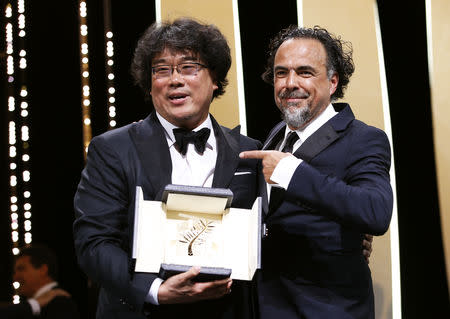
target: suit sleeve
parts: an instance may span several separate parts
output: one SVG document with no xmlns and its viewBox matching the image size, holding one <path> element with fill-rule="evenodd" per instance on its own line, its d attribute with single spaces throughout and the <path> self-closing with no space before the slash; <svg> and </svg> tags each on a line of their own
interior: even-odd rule
<svg viewBox="0 0 450 319">
<path fill-rule="evenodd" d="M 76 217 L 74 224 L 74 232 L 75 246 L 80 266 L 90 277 L 109 291 L 114 293 L 121 302 L 129 305 L 132 310 L 141 310 L 152 282 L 156 276 L 149 274 L 133 274 L 130 253 L 130 228 L 134 226 L 129 224 L 129 204 L 134 201 L 129 197 L 127 175 L 119 156 L 113 148 L 101 137 L 95 138 L 90 143 L 86 166 L 82 173 L 81 179 L 74 200 L 74 205 Z"/>
<path fill-rule="evenodd" d="M 347 172 L 342 180 L 332 174 L 321 172 L 321 168 L 316 168 L 304 161 L 297 168 L 287 189 L 287 194 L 293 201 L 297 201 L 313 208 L 313 213 L 321 214 L 338 221 L 343 225 L 359 230 L 359 232 L 380 235 L 386 232 L 389 226 L 392 213 L 393 198 L 389 175 L 390 161 L 390 148 L 388 140 L 384 132 L 374 128 L 367 130 L 350 142 L 351 148 L 346 155 L 346 163 L 348 167 L 342 168 Z"/>
</svg>

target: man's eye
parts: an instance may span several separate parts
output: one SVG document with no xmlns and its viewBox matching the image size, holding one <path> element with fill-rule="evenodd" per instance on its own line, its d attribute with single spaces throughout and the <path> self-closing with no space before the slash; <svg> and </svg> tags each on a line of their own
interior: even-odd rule
<svg viewBox="0 0 450 319">
<path fill-rule="evenodd" d="M 279 70 L 275 72 L 275 76 L 278 78 L 286 77 L 287 73 L 288 72 L 283 70 Z"/>
<path fill-rule="evenodd" d="M 182 70 L 187 71 L 195 70 L 196 69 L 196 65 L 194 64 L 184 64 L 181 66 Z"/>
<path fill-rule="evenodd" d="M 156 67 L 154 68 L 155 72 L 159 73 L 163 73 L 170 72 L 170 68 L 166 66 L 162 66 L 160 67 Z"/>
</svg>

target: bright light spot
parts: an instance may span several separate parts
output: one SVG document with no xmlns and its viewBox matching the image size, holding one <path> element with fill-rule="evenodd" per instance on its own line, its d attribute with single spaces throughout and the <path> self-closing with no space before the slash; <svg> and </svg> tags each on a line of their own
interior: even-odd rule
<svg viewBox="0 0 450 319">
<path fill-rule="evenodd" d="M 84 125 L 90 125 L 91 121 L 89 118 L 86 118 L 84 121 Z"/>
<path fill-rule="evenodd" d="M 27 126 L 22 126 L 21 130 L 22 136 L 22 141 L 28 141 L 29 137 L 29 130 Z"/>
<path fill-rule="evenodd" d="M 27 63 L 26 58 L 24 58 L 22 57 L 19 62 L 19 66 L 21 69 L 25 69 L 27 67 Z"/>
<path fill-rule="evenodd" d="M 16 196 L 12 196 L 10 199 L 11 203 L 16 203 L 17 201 L 17 197 Z"/>
<path fill-rule="evenodd" d="M 24 217 L 27 219 L 31 218 L 31 212 L 27 211 L 24 213 Z"/>
<path fill-rule="evenodd" d="M 20 29 L 26 28 L 25 27 L 25 18 L 24 14 L 20 14 L 18 18 L 18 25 Z"/>
<path fill-rule="evenodd" d="M 16 213 L 11 213 L 11 219 L 15 221 L 18 219 L 18 214 Z"/>
<path fill-rule="evenodd" d="M 116 121 L 115 120 L 111 120 L 109 124 L 110 124 L 111 127 L 115 127 L 116 125 Z"/>
<path fill-rule="evenodd" d="M 30 231 L 31 229 L 31 222 L 30 220 L 26 220 L 24 223 L 25 232 L 26 231 Z"/>
<path fill-rule="evenodd" d="M 29 191 L 25 191 L 24 193 L 24 197 L 27 198 L 28 198 L 32 195 L 31 194 Z"/>
<path fill-rule="evenodd" d="M 7 73 L 8 75 L 12 75 L 14 72 L 14 63 L 13 58 L 10 54 L 7 58 Z"/>
<path fill-rule="evenodd" d="M 25 237 L 24 240 L 26 244 L 28 244 L 32 242 L 31 233 L 25 233 Z M 29 236 L 26 235 L 29 234 Z"/>
<path fill-rule="evenodd" d="M 113 33 L 110 31 L 109 30 L 106 34 L 107 39 L 108 38 L 112 38 L 113 37 Z"/>
<path fill-rule="evenodd" d="M 114 103 L 115 102 L 115 98 L 114 97 L 110 97 L 109 100 L 110 103 Z"/>
<path fill-rule="evenodd" d="M 11 4 L 8 3 L 5 10 L 5 17 L 10 18 L 12 17 L 12 9 Z"/>
<path fill-rule="evenodd" d="M 86 36 L 88 34 L 88 30 L 87 25 L 84 24 L 80 26 L 80 34 L 84 36 Z"/>
<path fill-rule="evenodd" d="M 89 72 L 88 71 L 84 71 L 82 74 L 84 78 L 85 76 L 85 78 L 89 77 Z"/>
<path fill-rule="evenodd" d="M 114 74 L 113 73 L 109 73 L 108 75 L 108 79 L 111 80 L 115 79 L 114 78 Z"/>
<path fill-rule="evenodd" d="M 10 178 L 10 186 L 15 187 L 17 184 L 17 177 L 15 175 L 11 175 Z"/>
<path fill-rule="evenodd" d="M 108 91 L 110 94 L 114 94 L 115 92 L 115 88 L 114 87 L 110 87 L 108 90 Z"/>
<path fill-rule="evenodd" d="M 13 298 L 13 302 L 14 304 L 18 304 L 20 302 L 20 298 L 19 295 L 14 295 Z"/>
<path fill-rule="evenodd" d="M 20 287 L 20 283 L 16 281 L 12 283 L 14 284 L 13 285 L 14 289 L 18 289 Z"/>
<path fill-rule="evenodd" d="M 10 168 L 11 170 L 15 170 L 17 166 L 15 163 L 10 163 Z"/>
<path fill-rule="evenodd" d="M 22 88 L 20 92 L 20 94 L 22 97 L 26 97 L 27 95 L 27 89 L 26 88 Z"/>
<path fill-rule="evenodd" d="M 90 104 L 90 100 L 89 99 L 85 99 L 83 102 L 84 107 L 85 106 L 89 106 Z"/>
<path fill-rule="evenodd" d="M 80 2 L 80 16 L 82 17 L 86 17 L 87 15 L 87 13 L 86 2 L 82 1 L 84 2 Z"/>
<path fill-rule="evenodd" d="M 16 230 L 17 230 L 18 226 L 18 223 L 16 222 L 12 222 L 11 225 L 11 229 Z"/>
<path fill-rule="evenodd" d="M 82 60 L 82 62 L 83 64 L 87 64 L 88 62 L 89 61 L 87 57 L 83 57 Z"/>
<path fill-rule="evenodd" d="M 18 3 L 18 12 L 20 13 L 24 13 L 25 9 L 24 0 L 19 0 Z"/>
<path fill-rule="evenodd" d="M 13 205 L 12 204 L 10 208 L 11 212 L 16 212 L 18 208 L 18 206 L 14 204 Z"/>
<path fill-rule="evenodd" d="M 21 113 L 22 118 L 23 117 L 27 117 L 28 115 L 28 111 L 26 110 L 22 110 Z"/>
<path fill-rule="evenodd" d="M 13 242 L 17 242 L 18 240 L 18 235 L 19 235 L 17 231 L 12 231 L 11 236 L 12 234 L 12 240 Z"/>
<path fill-rule="evenodd" d="M 24 182 L 28 182 L 30 179 L 30 172 L 26 170 L 24 171 L 23 172 L 23 180 Z"/>
<path fill-rule="evenodd" d="M 24 30 L 21 30 L 19 33 L 19 37 L 24 37 L 26 34 Z"/>
<path fill-rule="evenodd" d="M 18 248 L 14 248 L 13 247 L 12 252 L 14 255 L 18 255 L 20 251 Z"/>
<path fill-rule="evenodd" d="M 26 210 L 30 210 L 31 208 L 31 204 L 29 203 L 25 203 L 24 206 L 25 211 Z"/>
<path fill-rule="evenodd" d="M 87 53 L 88 55 L 88 45 L 87 43 L 83 43 L 81 46 L 81 50 L 82 54 L 86 55 Z"/>
<path fill-rule="evenodd" d="M 109 66 L 112 66 L 114 63 L 115 62 L 111 59 L 109 59 L 107 63 L 108 63 Z"/>
<path fill-rule="evenodd" d="M 28 103 L 26 102 L 21 102 L 21 107 L 22 109 L 26 109 L 28 107 Z"/>
<path fill-rule="evenodd" d="M 13 96 L 10 96 L 8 99 L 8 110 L 11 112 L 15 110 L 15 100 Z"/>
<path fill-rule="evenodd" d="M 9 156 L 12 158 L 16 156 L 16 148 L 13 146 L 11 146 L 9 150 Z"/>
<path fill-rule="evenodd" d="M 20 58 L 21 57 L 25 57 L 26 55 L 26 51 L 22 49 L 19 53 Z"/>
</svg>

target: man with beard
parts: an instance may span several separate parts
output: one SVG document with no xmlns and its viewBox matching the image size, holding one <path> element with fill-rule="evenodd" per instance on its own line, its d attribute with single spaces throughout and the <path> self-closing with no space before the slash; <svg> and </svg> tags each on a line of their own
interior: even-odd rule
<svg viewBox="0 0 450 319">
<path fill-rule="evenodd" d="M 390 160 L 390 147 L 385 132 L 367 125 L 355 118 L 348 104 L 330 102 L 342 97 L 354 69 L 351 46 L 330 34 L 327 30 L 320 28 L 300 28 L 293 26 L 280 32 L 270 43 L 267 67 L 262 79 L 274 85 L 275 102 L 282 113 L 283 120 L 271 131 L 262 151 L 249 151 L 241 153 L 241 158 L 262 158 L 264 178 L 271 185 L 269 211 L 265 218 L 268 234 L 263 244 L 262 272 L 258 282 L 259 303 L 261 318 L 296 318 L 319 319 L 324 318 L 367 319 L 374 318 L 374 298 L 370 270 L 361 250 L 361 243 L 365 234 L 380 235 L 387 231 L 391 219 L 393 199 L 389 176 Z"/>
</svg>

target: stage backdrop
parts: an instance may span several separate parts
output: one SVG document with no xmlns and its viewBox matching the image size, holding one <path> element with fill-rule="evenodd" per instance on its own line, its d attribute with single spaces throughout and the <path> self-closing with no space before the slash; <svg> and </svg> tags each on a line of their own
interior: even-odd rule
<svg viewBox="0 0 450 319">
<path fill-rule="evenodd" d="M 450 294 L 450 197 L 447 192 L 450 188 L 450 145 L 449 141 L 450 131 L 450 110 L 449 106 L 450 94 L 448 77 L 450 73 L 450 63 L 449 59 L 450 45 L 450 2 L 447 0 L 426 0 L 427 19 L 428 61 L 429 65 L 433 124 L 435 149 L 436 166 L 442 233 L 449 291 Z"/>
</svg>

